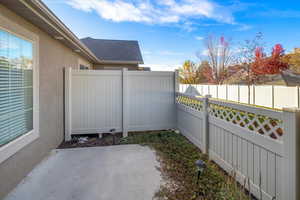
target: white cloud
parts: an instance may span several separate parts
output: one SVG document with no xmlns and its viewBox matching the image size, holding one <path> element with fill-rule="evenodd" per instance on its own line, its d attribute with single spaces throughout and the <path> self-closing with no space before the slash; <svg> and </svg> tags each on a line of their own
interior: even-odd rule
<svg viewBox="0 0 300 200">
<path fill-rule="evenodd" d="M 195 30 L 196 28 L 195 29 L 196 25 L 195 27 L 196 24 L 190 21 L 187 21 L 182 24 L 180 24 L 180 27 L 184 30 L 188 32 L 191 32 Z"/>
<path fill-rule="evenodd" d="M 239 27 L 235 30 L 240 31 L 246 31 L 252 29 L 253 27 L 249 25 L 243 24 L 239 24 L 240 27 Z"/>
<path fill-rule="evenodd" d="M 120 1 L 115 1 L 113 2 L 105 0 L 68 0 L 68 3 L 75 8 L 78 9 L 89 12 L 92 11 L 96 11 L 101 17 L 105 19 L 110 20 L 117 22 L 125 21 L 142 22 L 152 22 L 153 19 L 149 15 L 149 11 L 153 11 L 151 5 L 144 3 L 137 5 L 124 1 L 118 0 Z"/>
<path fill-rule="evenodd" d="M 179 16 L 174 16 L 176 15 L 172 16 L 162 16 L 160 19 L 161 22 L 164 23 L 175 23 L 179 21 L 180 20 Z"/>
<path fill-rule="evenodd" d="M 230 9 L 222 6 L 209 0 L 181 0 L 177 1 L 173 0 L 150 0 L 146 1 L 136 0 L 116 0 L 112 1 L 108 0 L 67 0 L 68 4 L 77 9 L 89 12 L 96 11 L 102 18 L 118 22 L 126 21 L 155 24 L 160 23 L 174 23 L 185 22 L 191 19 L 205 18 L 228 24 L 234 24 L 235 22 Z"/>
<path fill-rule="evenodd" d="M 196 36 L 195 39 L 198 40 L 203 40 L 205 38 L 201 36 Z"/>
<path fill-rule="evenodd" d="M 171 6 L 177 5 L 176 4 L 175 0 L 160 0 L 158 3 L 162 5 Z"/>
</svg>

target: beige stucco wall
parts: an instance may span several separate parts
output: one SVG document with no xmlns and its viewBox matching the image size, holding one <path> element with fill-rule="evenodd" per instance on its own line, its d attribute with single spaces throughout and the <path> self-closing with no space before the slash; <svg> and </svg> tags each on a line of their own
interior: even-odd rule
<svg viewBox="0 0 300 200">
<path fill-rule="evenodd" d="M 84 59 L 80 58 L 78 58 L 78 66 L 79 64 L 78 68 L 80 65 L 85 65 L 83 66 L 90 68 L 88 69 L 92 69 L 92 67 L 93 65 L 88 61 Z"/>
<path fill-rule="evenodd" d="M 138 70 L 138 64 L 101 64 L 103 65 L 96 64 L 98 65 L 94 65 L 93 68 L 94 69 L 98 70 L 107 69 L 111 70 L 112 69 L 117 69 L 128 68 L 128 70 Z"/>
<path fill-rule="evenodd" d="M 40 137 L 36 140 L 0 164 L 0 199 L 18 184 L 33 168 L 37 164 L 53 149 L 57 147 L 63 140 L 64 136 L 64 120 L 63 115 L 64 111 L 63 100 L 63 67 L 71 67 L 78 68 L 79 55 L 74 52 L 63 45 L 58 41 L 54 39 L 39 29 L 15 14 L 1 5 L 0 6 L 0 12 L 3 16 L 20 25 L 24 28 L 34 33 L 39 36 L 39 112 Z M 84 60 L 88 62 L 83 58 L 80 59 Z"/>
</svg>

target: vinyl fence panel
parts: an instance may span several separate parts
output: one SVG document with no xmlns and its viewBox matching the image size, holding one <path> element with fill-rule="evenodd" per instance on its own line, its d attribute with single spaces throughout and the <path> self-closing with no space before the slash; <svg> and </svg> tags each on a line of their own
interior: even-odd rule
<svg viewBox="0 0 300 200">
<path fill-rule="evenodd" d="M 299 130 L 300 110 L 294 109 L 284 109 L 281 111 L 247 105 L 238 104 L 227 101 L 207 98 L 200 98 L 181 93 L 177 93 L 176 97 L 177 107 L 177 121 L 178 128 L 188 139 L 199 147 L 203 152 L 207 152 L 210 159 L 214 161 L 243 185 L 255 196 L 259 199 L 275 200 L 283 200 L 288 199 L 295 200 L 299 197 L 298 190 L 300 177 L 297 171 L 299 168 L 299 154 L 300 150 L 299 143 L 300 139 L 298 135 Z"/>
<path fill-rule="evenodd" d="M 239 85 L 239 94 L 240 92 L 239 98 L 239 102 L 247 104 L 249 104 L 250 97 L 249 96 L 249 87 L 244 85 Z"/>
<path fill-rule="evenodd" d="M 239 102 L 239 94 L 240 96 L 239 86 L 237 85 L 228 85 L 227 88 L 227 93 L 231 95 L 227 95 L 228 100 L 227 98 L 227 100 Z"/>
<path fill-rule="evenodd" d="M 274 106 L 275 108 L 292 107 L 298 107 L 299 91 L 297 87 L 276 86 L 274 86 L 274 87 Z"/>
<path fill-rule="evenodd" d="M 72 70 L 72 89 L 71 93 L 72 105 L 72 134 L 95 133 L 109 132 L 112 128 L 119 132 L 122 131 L 122 71 L 94 71 L 82 70 L 78 71 Z"/>
<path fill-rule="evenodd" d="M 209 92 L 210 90 L 210 94 L 212 98 L 218 98 L 218 86 L 216 85 L 210 85 L 212 86 L 208 86 L 210 87 Z"/>
<path fill-rule="evenodd" d="M 205 127 L 204 126 L 203 127 L 205 118 L 203 110 L 203 99 L 199 98 L 192 98 L 188 95 L 181 94 L 176 96 L 177 106 L 177 126 L 186 137 L 203 151 L 204 151 L 205 146 L 204 141 L 203 134 L 202 134 Z M 192 107 L 189 106 L 192 105 Z"/>
<path fill-rule="evenodd" d="M 153 130 L 158 130 L 167 129 L 175 127 L 176 113 L 174 102 L 174 72 L 150 72 L 128 71 L 128 101 L 129 117 L 128 128 L 130 131 Z"/>
<path fill-rule="evenodd" d="M 227 100 L 248 104 L 252 104 L 266 107 L 273 108 L 281 109 L 284 107 L 296 107 L 300 108 L 300 96 L 299 87 L 295 87 L 272 85 L 253 85 L 249 86 L 245 85 L 193 85 L 199 92 L 203 96 L 210 94 L 214 98 L 222 99 Z M 179 92 L 185 92 L 182 87 L 186 88 L 190 85 L 185 84 L 181 84 Z"/>
<path fill-rule="evenodd" d="M 238 181 L 243 185 L 249 178 L 250 182 L 250 190 L 256 197 L 260 197 L 261 194 L 264 199 L 271 199 L 276 196 L 276 184 L 280 184 L 278 178 L 276 182 L 272 179 L 276 176 L 276 165 L 275 160 L 280 161 L 281 164 L 283 154 L 282 149 L 282 140 L 275 130 L 283 128 L 279 121 L 278 121 L 274 130 L 266 128 L 268 126 L 273 127 L 272 122 L 263 122 L 262 119 L 269 117 L 275 120 L 282 120 L 282 114 L 279 112 L 267 110 L 249 108 L 238 104 L 234 105 L 227 103 L 215 101 L 210 101 L 209 128 L 209 141 L 211 141 L 211 145 L 209 149 L 210 158 L 212 159 L 229 173 L 235 173 Z M 263 114 L 263 118 L 259 114 Z M 248 185 L 245 186 L 249 189 Z"/>
<path fill-rule="evenodd" d="M 227 99 L 227 86 L 225 85 L 218 85 L 218 98 L 223 99 Z"/>
<path fill-rule="evenodd" d="M 210 94 L 209 89 L 210 88 L 209 85 L 203 85 L 203 93 L 202 94 L 203 96 L 208 95 Z"/>
<path fill-rule="evenodd" d="M 176 127 L 176 113 L 174 97 L 175 95 L 175 83 L 174 72 L 156 72 L 105 70 L 79 70 L 67 69 L 65 75 L 66 89 L 66 100 L 65 104 L 66 112 L 66 130 L 65 139 L 70 140 L 72 134 L 89 134 L 94 133 L 98 134 L 107 133 L 113 130 L 115 132 L 122 132 L 126 137 L 128 131 L 138 131 L 153 130 L 170 129 Z"/>
<path fill-rule="evenodd" d="M 273 86 L 256 86 L 254 87 L 255 91 L 254 99 L 254 104 L 256 105 L 268 107 L 273 107 Z"/>
</svg>

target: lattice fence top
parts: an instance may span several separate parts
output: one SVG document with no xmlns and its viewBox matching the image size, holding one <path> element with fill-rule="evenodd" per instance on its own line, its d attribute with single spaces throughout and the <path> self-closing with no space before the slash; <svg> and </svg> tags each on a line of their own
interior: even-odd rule
<svg viewBox="0 0 300 200">
<path fill-rule="evenodd" d="M 209 115 L 225 121 L 227 122 L 243 128 L 254 133 L 264 135 L 276 140 L 281 140 L 281 136 L 284 134 L 283 127 L 283 123 L 281 119 L 276 119 L 275 115 L 271 117 L 267 115 L 271 113 L 265 114 L 259 114 L 255 113 L 256 111 L 251 112 L 236 108 L 232 108 L 231 106 L 221 105 L 218 104 L 214 101 L 209 100 L 208 107 L 208 111 Z M 176 93 L 176 101 L 177 103 L 188 107 L 194 110 L 204 112 L 204 98 L 198 98 L 194 96 L 186 95 L 188 94 Z"/>
<path fill-rule="evenodd" d="M 280 139 L 283 134 L 283 122 L 280 120 L 270 117 L 263 115 L 258 114 L 244 111 L 221 105 L 213 104 L 214 103 L 209 103 L 209 107 L 208 109 L 209 115 L 236 125 L 259 134 L 268 136 L 273 139 Z"/>
<path fill-rule="evenodd" d="M 191 97 L 191 96 L 178 93 L 176 96 L 176 102 L 179 104 L 187 106 L 197 111 L 203 111 L 204 109 L 203 104 L 203 100 L 202 102 L 201 98 Z"/>
</svg>

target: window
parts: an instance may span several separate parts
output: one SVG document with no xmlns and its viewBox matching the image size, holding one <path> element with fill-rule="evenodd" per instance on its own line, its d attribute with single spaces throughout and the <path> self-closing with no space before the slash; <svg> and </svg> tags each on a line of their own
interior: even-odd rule
<svg viewBox="0 0 300 200">
<path fill-rule="evenodd" d="M 33 43 L 23 39 L 15 35 L 0 29 L 0 147 L 5 145 L 19 137 L 31 132 L 33 129 L 33 81 Z"/>
<path fill-rule="evenodd" d="M 7 18 L 0 14 L 0 90 L 0 163 L 4 161 L 35 140 L 39 137 L 39 39 L 38 35 L 15 23 L 8 18 Z"/>
<path fill-rule="evenodd" d="M 83 58 L 78 58 L 78 68 L 81 70 L 89 70 L 90 68 L 90 63 L 85 60 L 81 59 Z"/>
<path fill-rule="evenodd" d="M 88 70 L 90 68 L 84 65 L 80 64 L 80 70 Z"/>
</svg>

